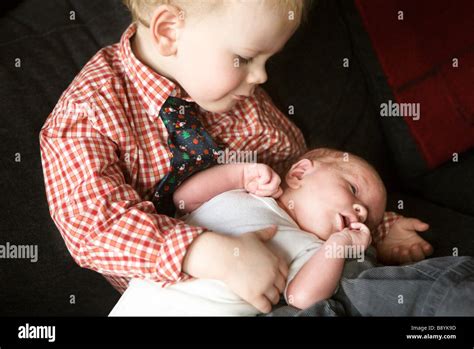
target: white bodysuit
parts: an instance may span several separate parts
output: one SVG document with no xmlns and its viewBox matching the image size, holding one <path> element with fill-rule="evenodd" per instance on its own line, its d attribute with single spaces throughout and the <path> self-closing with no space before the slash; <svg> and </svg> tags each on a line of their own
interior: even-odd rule
<svg viewBox="0 0 474 349">
<path fill-rule="evenodd" d="M 294 221 L 277 203 L 272 197 L 259 197 L 248 193 L 243 190 L 232 190 L 221 194 L 213 198 L 188 215 L 181 217 L 187 224 L 204 227 L 211 231 L 232 235 L 237 235 L 254 231 L 274 225 L 279 229 L 276 234 L 268 243 L 269 247 L 286 261 L 289 267 L 287 286 L 301 268 L 321 246 L 324 242 L 312 234 L 301 230 Z M 147 280 L 133 279 L 109 316 L 252 316 L 258 314 L 258 310 L 233 293 L 225 284 L 217 280 L 205 279 L 195 279 L 174 284 L 164 288 L 158 283 Z M 239 250 L 233 252 L 238 259 Z"/>
</svg>

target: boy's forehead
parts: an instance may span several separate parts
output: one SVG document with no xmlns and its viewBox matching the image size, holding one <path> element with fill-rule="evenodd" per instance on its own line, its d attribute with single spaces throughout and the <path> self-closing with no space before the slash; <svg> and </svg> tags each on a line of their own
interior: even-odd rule
<svg viewBox="0 0 474 349">
<path fill-rule="evenodd" d="M 296 29 L 298 24 L 297 20 L 288 19 L 284 13 L 269 8 L 269 5 L 254 5 L 261 2 L 257 1 L 252 5 L 245 3 L 233 6 L 234 10 L 229 9 L 228 15 L 230 16 L 226 24 L 231 24 L 233 31 L 233 36 L 242 49 L 247 49 L 256 53 L 266 52 L 274 50 L 279 51 L 286 41 L 285 37 Z M 251 8 L 259 9 L 257 11 Z"/>
</svg>

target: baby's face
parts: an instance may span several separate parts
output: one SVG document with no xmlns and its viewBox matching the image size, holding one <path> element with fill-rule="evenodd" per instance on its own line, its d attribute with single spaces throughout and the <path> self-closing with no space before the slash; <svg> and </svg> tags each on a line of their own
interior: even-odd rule
<svg viewBox="0 0 474 349">
<path fill-rule="evenodd" d="M 230 1 L 223 8 L 201 18 L 189 18 L 179 35 L 175 69 L 172 76 L 196 102 L 200 106 L 209 112 L 227 112 L 240 100 L 236 96 L 248 96 L 252 95 L 257 85 L 264 83 L 267 79 L 265 64 L 268 59 L 282 48 L 298 27 L 299 17 L 289 21 L 288 17 L 270 9 L 263 2 L 253 1 Z"/>
<path fill-rule="evenodd" d="M 327 240 L 331 234 L 342 230 L 353 222 L 361 222 L 365 224 L 372 230 L 381 222 L 385 210 L 386 198 L 385 190 L 382 182 L 375 171 L 366 164 L 354 159 L 348 168 L 341 169 L 331 165 L 317 162 L 314 166 L 307 171 L 300 181 L 300 186 L 291 196 L 294 200 L 294 215 L 299 225 L 302 229 L 313 233 L 322 239 Z"/>
</svg>

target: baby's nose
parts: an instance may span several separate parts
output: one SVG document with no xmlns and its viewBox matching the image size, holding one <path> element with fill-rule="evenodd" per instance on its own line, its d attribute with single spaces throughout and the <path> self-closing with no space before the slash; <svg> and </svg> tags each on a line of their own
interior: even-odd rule
<svg viewBox="0 0 474 349">
<path fill-rule="evenodd" d="M 353 208 L 357 216 L 359 221 L 363 223 L 367 220 L 367 216 L 368 214 L 367 210 L 364 205 L 359 204 L 355 204 L 354 203 Z"/>
</svg>

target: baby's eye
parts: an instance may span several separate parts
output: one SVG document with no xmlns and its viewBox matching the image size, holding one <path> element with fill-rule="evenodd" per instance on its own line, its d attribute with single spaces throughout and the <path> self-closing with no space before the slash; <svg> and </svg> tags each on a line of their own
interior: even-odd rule
<svg viewBox="0 0 474 349">
<path fill-rule="evenodd" d="M 351 191 L 352 191 L 355 196 L 357 193 L 357 189 L 354 185 L 350 184 Z"/>
<path fill-rule="evenodd" d="M 252 58 L 246 58 L 239 56 L 236 57 L 239 59 L 239 62 L 245 65 L 249 64 L 252 60 Z"/>
</svg>

